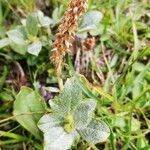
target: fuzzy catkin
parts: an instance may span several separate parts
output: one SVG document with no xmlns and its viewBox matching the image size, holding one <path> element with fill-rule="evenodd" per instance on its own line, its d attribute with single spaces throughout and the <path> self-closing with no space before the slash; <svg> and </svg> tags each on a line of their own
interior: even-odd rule
<svg viewBox="0 0 150 150">
<path fill-rule="evenodd" d="M 68 8 L 65 13 L 61 23 L 58 28 L 58 32 L 57 32 L 55 40 L 52 46 L 53 48 L 52 57 L 51 55 L 51 60 L 58 70 L 58 66 L 59 68 L 61 64 L 62 65 L 63 58 L 68 51 L 69 53 L 69 48 L 71 45 L 71 41 L 74 39 L 76 30 L 77 30 L 78 23 L 78 19 L 79 19 L 83 12 L 85 12 L 87 5 L 87 0 L 70 0 L 69 3 Z"/>
</svg>

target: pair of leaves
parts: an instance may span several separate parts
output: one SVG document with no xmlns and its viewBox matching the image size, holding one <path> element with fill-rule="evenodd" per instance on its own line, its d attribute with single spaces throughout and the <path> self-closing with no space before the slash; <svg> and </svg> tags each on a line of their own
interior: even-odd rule
<svg viewBox="0 0 150 150">
<path fill-rule="evenodd" d="M 20 26 L 15 29 L 8 32 L 7 33 L 8 37 L 10 41 L 10 45 L 13 50 L 18 53 L 22 55 L 25 55 L 26 53 L 27 52 L 33 55 L 38 56 L 38 55 L 42 48 L 42 42 L 38 40 L 36 40 L 30 44 L 28 44 L 27 39 L 28 41 L 28 37 L 27 36 L 29 35 L 33 37 L 36 35 L 38 30 L 37 31 L 36 26 L 34 27 L 31 25 L 29 25 L 33 23 L 31 22 L 26 25 L 28 25 L 26 29 L 24 26 Z M 30 18 L 29 21 L 33 19 L 31 16 L 31 18 L 29 17 Z M 34 30 L 31 28 L 35 28 Z"/>
<path fill-rule="evenodd" d="M 78 138 L 80 136 L 85 140 L 89 142 L 96 143 L 105 141 L 109 135 L 109 129 L 105 123 L 92 118 L 93 111 L 95 110 L 96 104 L 95 100 L 89 99 L 83 99 L 82 92 L 76 79 L 76 77 L 72 77 L 66 81 L 63 92 L 58 96 L 53 99 L 55 100 L 50 100 L 50 105 L 53 111 L 53 113 L 47 114 L 42 117 L 38 123 L 38 127 L 43 131 L 44 135 L 44 142 L 45 150 L 66 150 L 70 148 L 74 140 Z M 70 119 L 71 124 L 65 124 L 66 118 Z M 71 127 L 71 130 L 67 129 Z M 69 117 L 68 116 L 69 113 Z"/>
<path fill-rule="evenodd" d="M 31 27 L 35 27 L 33 26 L 32 25 L 33 20 L 34 21 L 33 25 L 34 25 L 36 21 L 36 26 L 41 27 L 48 27 L 54 23 L 53 19 L 52 19 L 47 16 L 45 16 L 43 12 L 39 10 L 36 11 L 36 12 L 28 16 L 27 19 L 22 19 L 21 21 L 24 26 L 26 26 L 29 22 L 31 25 Z"/>
<path fill-rule="evenodd" d="M 11 42 L 10 43 L 11 48 L 16 52 L 20 54 L 25 55 L 26 53 L 27 52 L 33 55 L 38 56 L 38 55 L 42 48 L 42 42 L 38 40 L 37 39 L 36 37 L 38 33 L 38 22 L 37 17 L 33 15 L 29 15 L 27 18 L 26 22 L 26 26 L 20 26 L 15 29 L 8 32 L 7 33 L 8 37 Z M 31 38 L 36 38 L 36 40 L 35 40 L 30 44 L 26 41 L 31 40 Z"/>
<path fill-rule="evenodd" d="M 52 19 L 48 18 L 50 17 L 44 16 L 44 15 L 41 11 L 37 11 L 37 13 L 34 13 L 26 17 L 28 18 L 21 22 L 23 22 L 23 25 L 21 26 L 19 26 L 14 29 L 7 32 L 7 34 L 8 38 L 7 38 L 0 40 L 0 48 L 2 48 L 6 46 L 10 45 L 13 50 L 17 53 L 22 54 L 20 55 L 24 55 L 27 53 L 31 54 L 37 57 L 42 49 L 42 43 L 38 37 L 39 26 L 42 27 L 46 27 L 53 23 Z"/>
</svg>

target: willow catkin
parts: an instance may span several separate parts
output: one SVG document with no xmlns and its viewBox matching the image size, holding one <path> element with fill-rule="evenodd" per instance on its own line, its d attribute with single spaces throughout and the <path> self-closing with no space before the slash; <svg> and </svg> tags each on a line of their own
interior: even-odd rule
<svg viewBox="0 0 150 150">
<path fill-rule="evenodd" d="M 58 32 L 57 32 L 55 40 L 52 46 L 53 48 L 51 59 L 51 60 L 56 67 L 58 73 L 59 72 L 60 72 L 63 59 L 63 58 L 68 51 L 69 53 L 69 47 L 71 46 L 71 42 L 74 38 L 78 23 L 78 20 L 82 14 L 86 9 L 87 5 L 87 0 L 70 0 L 68 8 L 65 13 L 61 23 L 59 27 L 58 28 Z"/>
</svg>

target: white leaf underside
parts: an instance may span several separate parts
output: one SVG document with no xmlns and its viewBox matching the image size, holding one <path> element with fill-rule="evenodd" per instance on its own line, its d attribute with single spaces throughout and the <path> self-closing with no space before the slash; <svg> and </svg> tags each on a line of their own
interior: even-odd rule
<svg viewBox="0 0 150 150">
<path fill-rule="evenodd" d="M 80 134 L 82 138 L 91 143 L 95 143 L 93 144 L 97 143 L 106 141 L 106 140 L 108 137 L 110 133 L 110 131 L 107 125 L 102 121 L 100 121 L 93 119 L 88 126 L 84 129 L 79 131 L 79 135 Z"/>
<path fill-rule="evenodd" d="M 75 132 L 74 132 L 70 134 L 66 133 L 62 127 L 55 127 L 50 129 L 49 130 L 49 131 L 45 133 L 44 134 L 44 150 L 65 150 L 69 149 L 74 141 L 78 134 Z"/>
</svg>

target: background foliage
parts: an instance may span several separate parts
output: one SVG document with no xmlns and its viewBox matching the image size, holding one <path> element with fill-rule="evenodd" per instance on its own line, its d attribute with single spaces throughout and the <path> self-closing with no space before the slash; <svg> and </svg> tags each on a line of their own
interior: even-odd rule
<svg viewBox="0 0 150 150">
<path fill-rule="evenodd" d="M 80 21 L 76 39 L 73 45 L 74 52 L 70 55 L 66 56 L 65 62 L 66 64 L 63 73 L 63 80 L 66 81 L 70 74 L 75 70 L 82 74 L 82 81 L 81 86 L 85 97 L 92 98 L 96 100 L 98 104 L 96 110 L 96 117 L 104 121 L 109 125 L 111 132 L 109 138 L 105 143 L 101 143 L 94 145 L 90 145 L 83 140 L 78 141 L 73 145 L 72 149 L 76 150 L 97 149 L 122 149 L 149 150 L 150 147 L 148 139 L 150 130 L 150 122 L 149 118 L 150 108 L 150 44 L 150 10 L 150 5 L 149 0 L 89 0 L 87 12 Z M 36 97 L 46 101 L 58 94 L 58 88 L 54 67 L 49 60 L 49 56 L 51 53 L 51 46 L 59 23 L 67 6 L 68 0 L 0 0 L 0 148 L 5 150 L 34 149 L 42 149 L 40 139 L 36 138 L 22 127 L 16 120 L 17 118 L 13 116 L 13 105 L 17 94 L 20 90 L 22 86 L 29 86 L 33 89 L 26 89 L 34 98 L 32 99 L 36 101 Z M 42 110 L 47 108 L 40 107 L 39 117 Z"/>
</svg>

